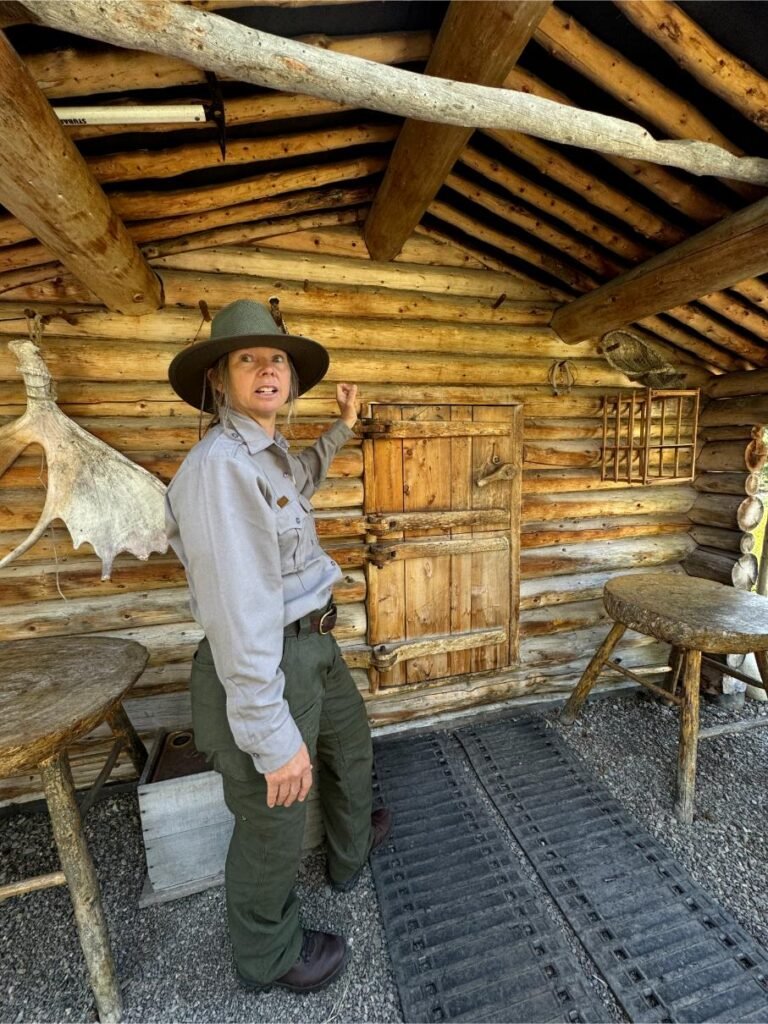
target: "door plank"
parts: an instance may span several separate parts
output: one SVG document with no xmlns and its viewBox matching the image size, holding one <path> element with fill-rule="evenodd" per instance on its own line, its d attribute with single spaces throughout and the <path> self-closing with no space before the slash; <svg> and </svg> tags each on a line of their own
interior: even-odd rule
<svg viewBox="0 0 768 1024">
<path fill-rule="evenodd" d="M 381 637 L 401 637 L 405 635 L 405 582 L 404 563 L 398 562 L 379 569 L 371 565 L 367 566 L 369 599 L 368 608 L 368 640 L 374 647 Z M 366 483 L 366 511 L 387 512 L 400 512 L 404 511 L 403 478 L 403 442 L 399 439 L 376 439 L 363 442 L 372 452 L 373 471 L 370 490 Z M 371 671 L 370 688 L 373 693 L 386 686 L 401 685 L 407 681 L 404 665 L 396 665 L 390 672 Z M 388 420 L 398 420 L 401 416 L 401 408 L 397 406 L 374 406 L 374 417 L 380 416 Z"/>
<path fill-rule="evenodd" d="M 407 560 L 405 571 L 406 636 L 408 640 L 450 633 L 450 557 L 442 556 Z M 406 439 L 403 443 L 404 489 L 404 511 L 450 510 L 450 438 L 425 436 Z M 407 683 L 414 683 L 443 677 L 449 673 L 449 663 L 447 654 L 432 653 L 434 645 L 427 656 L 408 658 L 406 669 Z M 441 421 L 441 426 L 451 418 L 450 406 L 413 406 L 403 415 L 410 421 Z M 406 541 L 434 534 L 434 529 L 406 530 Z"/>
<path fill-rule="evenodd" d="M 472 437 L 483 425 L 472 422 L 472 407 L 452 406 L 451 429 L 463 431 L 451 437 L 451 509 L 455 511 L 472 509 Z M 451 528 L 452 543 L 468 547 L 469 551 L 454 554 L 451 559 L 451 633 L 460 633 L 470 631 L 472 624 L 472 569 L 474 552 L 474 542 L 471 526 L 462 524 Z M 449 659 L 449 671 L 452 676 L 471 672 L 471 650 L 467 648 L 450 653 Z"/>
</svg>

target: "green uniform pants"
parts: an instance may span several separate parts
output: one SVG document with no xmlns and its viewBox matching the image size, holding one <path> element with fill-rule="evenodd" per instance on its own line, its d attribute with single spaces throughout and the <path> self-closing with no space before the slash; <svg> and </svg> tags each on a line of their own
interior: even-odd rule
<svg viewBox="0 0 768 1024">
<path fill-rule="evenodd" d="M 216 674 L 208 642 L 204 638 L 195 654 L 191 678 L 192 710 L 196 746 L 222 775 L 225 800 L 236 820 L 225 869 L 228 922 L 236 966 L 244 978 L 266 984 L 285 973 L 300 955 L 302 932 L 294 886 L 301 858 L 307 804 L 296 802 L 290 807 L 267 808 L 265 777 L 256 771 L 251 756 L 236 747 L 227 721 L 225 691 Z M 285 675 L 284 696 L 308 749 L 314 768 L 314 784 L 318 786 L 322 817 L 326 835 L 328 873 L 334 881 L 346 881 L 364 864 L 371 847 L 372 763 L 371 736 L 364 704 L 332 636 L 309 632 L 303 619 L 297 636 L 285 636 L 281 667 Z"/>
</svg>

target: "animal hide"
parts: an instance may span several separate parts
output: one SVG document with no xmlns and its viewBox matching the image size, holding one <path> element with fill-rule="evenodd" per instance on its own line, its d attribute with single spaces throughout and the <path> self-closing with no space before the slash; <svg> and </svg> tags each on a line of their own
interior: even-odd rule
<svg viewBox="0 0 768 1024">
<path fill-rule="evenodd" d="M 29 549 L 41 536 L 52 521 L 58 517 L 65 523 L 76 549 L 85 541 L 90 543 L 102 563 L 102 579 L 110 579 L 113 560 L 121 551 L 127 551 L 141 559 L 147 559 L 152 552 L 165 552 L 168 546 L 164 522 L 164 484 L 141 467 L 86 431 L 62 412 L 57 405 L 53 381 L 37 346 L 32 341 L 21 340 L 8 343 L 18 360 L 27 395 L 27 409 L 23 416 L 0 429 L 0 477 L 28 445 L 38 443 L 44 450 L 48 467 L 47 495 L 39 521 L 26 539 L 0 561 L 0 569 Z"/>
</svg>

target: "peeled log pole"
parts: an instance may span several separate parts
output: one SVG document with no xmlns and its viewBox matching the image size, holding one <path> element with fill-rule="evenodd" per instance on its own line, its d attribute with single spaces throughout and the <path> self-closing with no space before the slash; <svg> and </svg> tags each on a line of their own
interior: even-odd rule
<svg viewBox="0 0 768 1024">
<path fill-rule="evenodd" d="M 121 1021 L 122 1006 L 96 874 L 84 837 L 80 815 L 75 797 L 72 776 L 65 754 L 58 754 L 39 765 L 51 818 L 51 823 L 62 866 L 69 888 L 79 934 L 100 1019 L 103 1023 Z"/>
<path fill-rule="evenodd" d="M 701 668 L 701 652 L 696 650 L 686 651 L 682 702 L 680 714 L 679 743 L 677 773 L 677 791 L 675 805 L 675 814 L 682 823 L 689 824 L 693 821 L 696 765 L 699 713 L 699 680 Z"/>
<path fill-rule="evenodd" d="M 768 369 L 736 372 L 713 378 L 706 390 L 708 395 L 712 398 L 746 397 L 747 396 L 768 394 Z"/>
<path fill-rule="evenodd" d="M 511 128 L 558 142 L 676 166 L 695 174 L 714 175 L 768 185 L 768 161 L 760 158 L 737 157 L 712 144 L 687 140 L 657 142 L 641 126 L 592 112 L 563 108 L 560 104 L 511 91 L 437 79 L 282 39 L 179 4 L 161 5 L 141 0 L 128 5 L 119 0 L 103 0 L 97 6 L 88 0 L 28 0 L 24 5 L 38 23 L 116 45 L 178 57 L 220 75 L 272 89 L 299 92 L 420 120 L 471 127 Z"/>
<path fill-rule="evenodd" d="M 642 3 L 614 0 L 616 4 L 633 24 L 651 38 L 681 66 L 706 88 L 713 92 L 763 129 L 768 129 L 768 80 L 743 61 L 721 46 L 676 4 L 665 0 L 646 0 Z"/>
<path fill-rule="evenodd" d="M 162 302 L 160 285 L 72 142 L 67 138 L 49 104 L 4 35 L 0 34 L 0 133 L 4 139 L 0 152 L 0 202 L 27 226 L 68 269 L 112 310 L 136 316 L 159 308 Z"/>
<path fill-rule="evenodd" d="M 473 129 L 408 119 L 402 126 L 383 179 L 366 222 L 365 240 L 372 259 L 383 261 L 391 259 L 398 253 L 440 188 L 471 135 Z M 496 1 L 468 4 L 455 1 L 449 6 L 425 70 L 426 75 L 499 87 L 529 40 L 534 29 L 546 11 L 549 0 L 524 0 L 514 3 Z M 419 173 L 413 174 L 414 166 L 420 166 Z"/>
<path fill-rule="evenodd" d="M 563 306 L 553 315 L 552 326 L 564 341 L 572 343 L 600 335 L 653 313 L 671 309 L 702 294 L 720 290 L 768 269 L 768 197 L 738 212 L 582 297 Z"/>
</svg>

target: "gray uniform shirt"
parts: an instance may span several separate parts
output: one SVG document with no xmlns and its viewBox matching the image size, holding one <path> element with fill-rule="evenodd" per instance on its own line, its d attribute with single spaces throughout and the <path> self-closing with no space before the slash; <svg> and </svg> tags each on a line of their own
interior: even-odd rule
<svg viewBox="0 0 768 1024">
<path fill-rule="evenodd" d="M 256 769 L 264 774 L 282 766 L 300 749 L 302 738 L 283 697 L 284 677 L 281 667 L 284 626 L 327 604 L 333 584 L 341 578 L 340 568 L 319 546 L 309 499 L 325 476 L 335 453 L 353 434 L 340 419 L 309 448 L 290 456 L 286 440 L 277 432 L 273 441 L 255 421 L 234 412 L 224 426 L 216 426 L 190 451 L 169 486 L 166 499 L 166 522 L 169 541 L 183 564 L 189 582 L 192 613 L 210 641 L 216 671 L 226 691 L 228 720 L 237 746 L 252 755 Z"/>
</svg>

